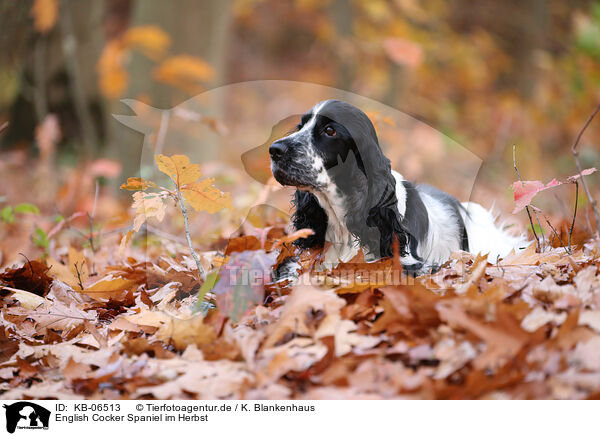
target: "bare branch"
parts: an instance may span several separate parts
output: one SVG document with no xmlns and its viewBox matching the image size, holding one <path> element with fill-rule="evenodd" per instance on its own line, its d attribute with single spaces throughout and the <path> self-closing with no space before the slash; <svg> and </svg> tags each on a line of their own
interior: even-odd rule
<svg viewBox="0 0 600 436">
<path fill-rule="evenodd" d="M 575 163 L 585 192 L 592 209 L 596 225 L 596 238 L 600 239 L 600 214 L 597 208 L 597 205 L 588 188 L 582 173 L 582 167 L 579 158 L 579 153 L 577 148 L 582 137 L 585 131 L 593 119 L 600 110 L 600 104 L 598 104 L 593 112 L 589 117 L 578 134 L 571 148 L 571 151 L 574 157 Z"/>
<path fill-rule="evenodd" d="M 574 209 L 573 218 L 569 231 L 568 243 L 569 245 L 569 252 L 572 253 L 572 247 L 571 240 L 574 227 L 575 223 L 578 205 L 578 201 L 579 185 L 577 179 L 575 182 L 576 189 L 575 198 L 575 204 Z"/>
<path fill-rule="evenodd" d="M 534 227 L 531 215 L 529 208 L 529 206 L 525 206 L 526 211 L 529 219 L 531 228 L 534 236 L 536 240 L 536 245 L 538 249 L 538 251 L 541 251 L 540 242 L 537 234 Z M 513 165 L 517 175 L 519 181 L 522 181 L 518 168 L 516 164 L 516 146 L 517 145 L 513 144 Z M 539 217 L 538 219 L 538 225 L 539 223 Z M 541 226 L 540 224 L 540 228 L 541 230 Z"/>
</svg>

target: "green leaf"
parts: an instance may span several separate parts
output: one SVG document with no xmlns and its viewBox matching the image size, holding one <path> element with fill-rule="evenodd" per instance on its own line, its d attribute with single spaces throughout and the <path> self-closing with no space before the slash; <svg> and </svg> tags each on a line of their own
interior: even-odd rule
<svg viewBox="0 0 600 436">
<path fill-rule="evenodd" d="M 65 217 L 63 215 L 59 214 L 53 218 L 53 219 L 55 223 L 59 223 L 65 220 Z"/>
<path fill-rule="evenodd" d="M 3 221 L 7 223 L 13 223 L 15 219 L 14 214 L 13 208 L 10 206 L 6 206 L 0 211 L 0 216 Z"/>
<path fill-rule="evenodd" d="M 40 211 L 39 210 L 35 205 L 27 203 L 22 203 L 15 206 L 14 211 L 17 213 L 28 213 L 35 214 L 39 215 Z"/>
<path fill-rule="evenodd" d="M 44 230 L 38 227 L 39 228 L 36 228 L 33 235 L 32 236 L 33 243 L 37 246 L 45 249 L 48 248 L 49 242 L 48 236 Z"/>
<path fill-rule="evenodd" d="M 215 271 L 207 275 L 205 280 L 203 284 L 198 293 L 198 301 L 194 312 L 202 311 L 203 307 L 203 302 L 205 305 L 204 299 L 205 295 L 213 289 L 219 279 L 218 272 Z"/>
</svg>

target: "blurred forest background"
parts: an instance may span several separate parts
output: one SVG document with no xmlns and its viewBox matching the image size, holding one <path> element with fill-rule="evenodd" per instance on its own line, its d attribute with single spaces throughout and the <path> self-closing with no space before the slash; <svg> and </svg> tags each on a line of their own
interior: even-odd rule
<svg viewBox="0 0 600 436">
<path fill-rule="evenodd" d="M 154 0 L 6 0 L 0 3 L 0 154 L 0 199 L 4 204 L 34 203 L 48 215 L 67 216 L 92 209 L 118 226 L 128 197 L 117 195 L 120 183 L 138 172 L 144 137 L 111 116 L 130 113 L 120 99 L 134 99 L 156 108 L 170 109 L 204 91 L 239 82 L 270 79 L 306 82 L 337 88 L 373 99 L 412 116 L 459 143 L 483 161 L 473 196 L 489 207 L 494 199 L 508 212 L 512 207 L 510 184 L 516 179 L 511 152 L 515 143 L 522 179 L 547 181 L 576 173 L 569 147 L 600 98 L 600 3 L 587 0 L 425 1 L 273 0 L 164 1 Z M 450 163 L 426 136 L 407 144 L 437 158 L 425 163 L 403 162 L 390 153 L 395 167 L 422 181 Z M 598 166 L 600 125 L 592 123 L 580 143 L 582 167 Z M 564 197 L 559 202 L 550 194 L 539 200 L 545 211 L 568 220 L 572 213 L 573 190 L 555 190 Z M 264 110 L 253 101 L 237 101 L 234 110 L 253 114 Z M 217 110 L 205 121 L 215 132 L 225 128 Z M 239 160 L 239 155 L 212 155 L 213 161 Z M 598 193 L 597 177 L 590 177 L 591 192 Z M 222 164 L 206 172 L 224 176 Z M 453 192 L 453 181 L 443 181 L 443 188 Z M 224 102 L 219 109 L 224 119 L 229 108 Z M 580 206 L 585 208 L 588 200 L 580 191 Z"/>
</svg>

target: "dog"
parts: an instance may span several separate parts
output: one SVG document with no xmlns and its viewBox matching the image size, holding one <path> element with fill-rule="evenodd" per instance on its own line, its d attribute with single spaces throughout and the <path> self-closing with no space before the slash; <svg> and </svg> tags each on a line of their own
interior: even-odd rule
<svg viewBox="0 0 600 436">
<path fill-rule="evenodd" d="M 462 203 L 447 193 L 426 184 L 413 184 L 391 168 L 390 160 L 383 154 L 372 122 L 359 108 L 338 100 L 326 100 L 318 103 L 302 116 L 296 130 L 271 144 L 269 148 L 273 176 L 280 184 L 295 187 L 293 203 L 295 207 L 292 222 L 295 229 L 309 228 L 313 230 L 313 235 L 295 242 L 302 249 L 324 246 L 326 241 L 330 243 L 322 261 L 329 268 L 334 267 L 340 262 L 349 262 L 362 248 L 365 261 L 370 262 L 399 253 L 403 269 L 414 275 L 435 271 L 450 258 L 452 252 L 460 250 L 472 253 L 488 254 L 488 259 L 493 261 L 523 247 L 526 243 L 524 236 L 513 236 L 499 226 L 491 212 L 474 202 Z"/>
</svg>

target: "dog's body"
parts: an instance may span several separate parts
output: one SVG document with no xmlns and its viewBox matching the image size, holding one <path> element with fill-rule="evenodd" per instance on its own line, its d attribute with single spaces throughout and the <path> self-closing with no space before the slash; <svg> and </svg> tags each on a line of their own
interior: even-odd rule
<svg viewBox="0 0 600 436">
<path fill-rule="evenodd" d="M 327 241 L 332 243 L 325 255 L 324 263 L 331 266 L 350 261 L 362 247 L 367 261 L 392 256 L 394 240 L 398 240 L 398 249 L 404 269 L 416 274 L 433 270 L 449 259 L 451 252 L 461 250 L 473 253 L 488 253 L 492 260 L 524 245 L 524 238 L 511 236 L 497 226 L 492 214 L 476 203 L 461 203 L 450 195 L 428 185 L 413 185 L 391 169 L 390 162 L 382 153 L 373 125 L 365 114 L 354 106 L 335 100 L 327 100 L 317 104 L 303 116 L 297 131 L 273 143 L 270 148 L 272 172 L 279 183 L 297 187 L 294 200 L 296 209 L 293 218 L 295 228 L 311 228 L 315 235 L 297 241 L 298 246 L 305 248 L 322 245 Z"/>
</svg>

